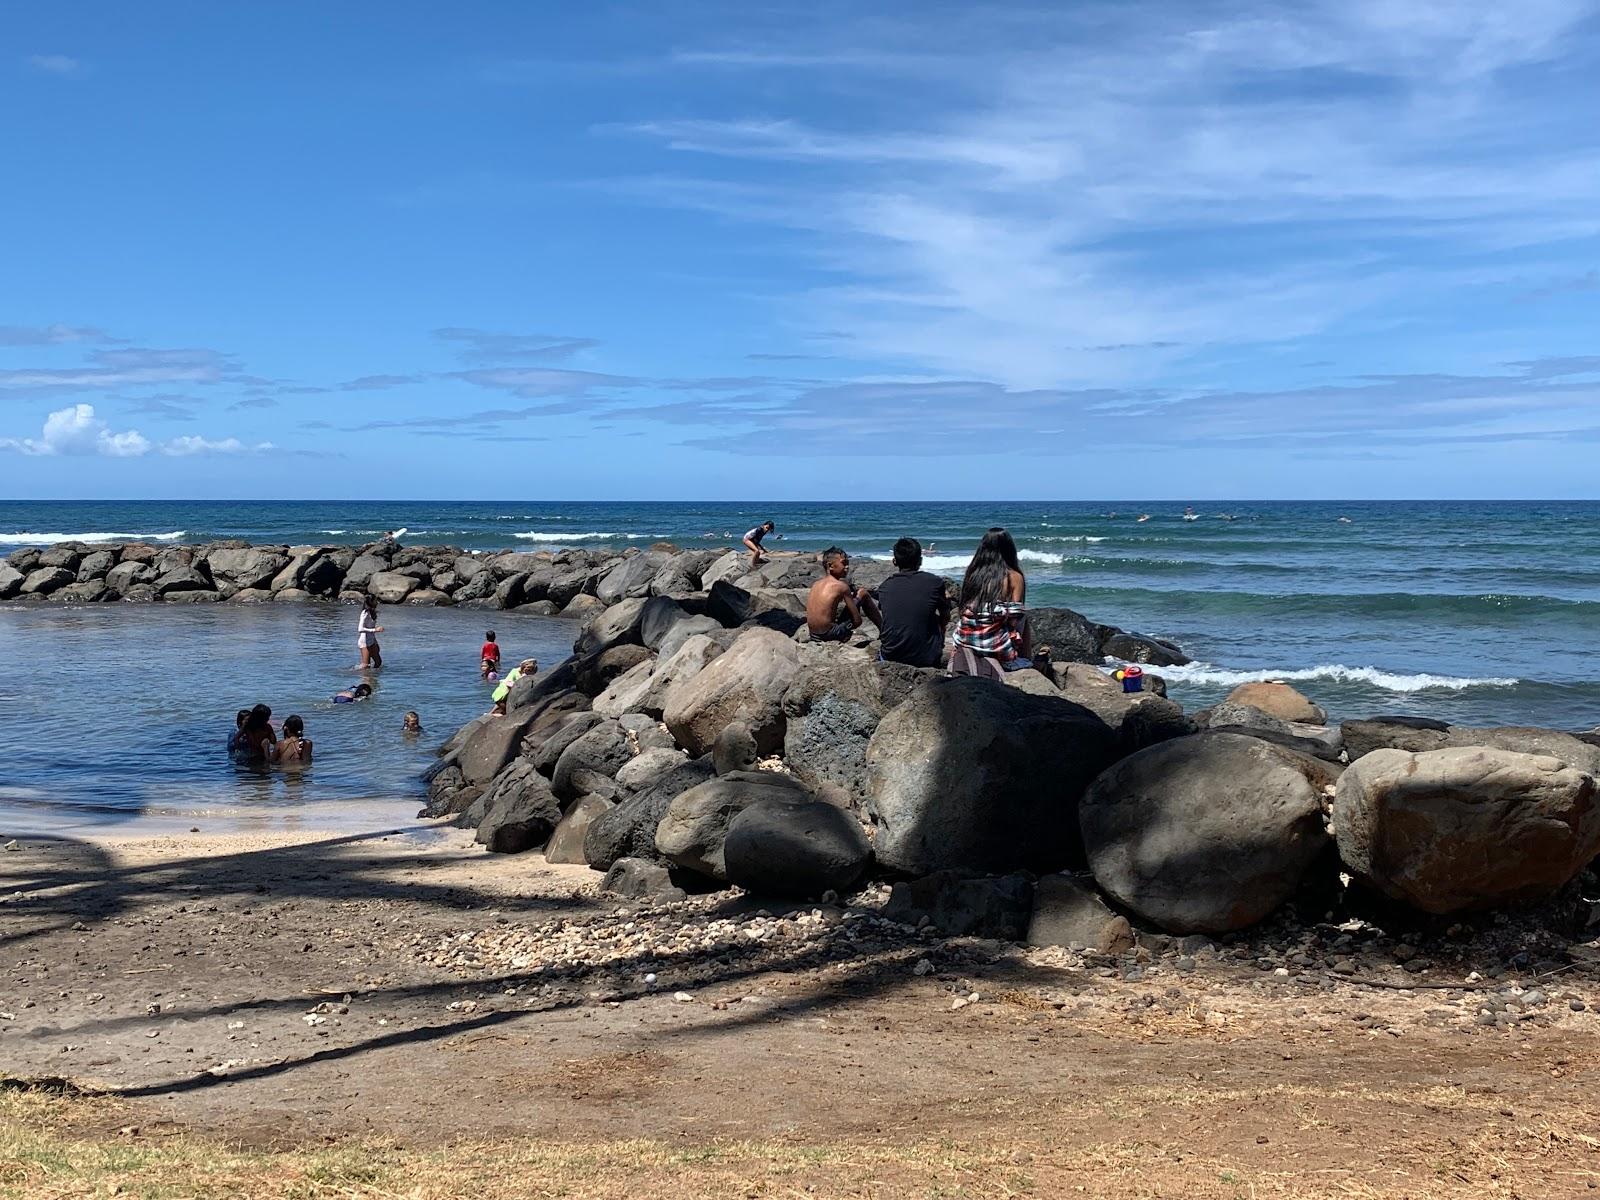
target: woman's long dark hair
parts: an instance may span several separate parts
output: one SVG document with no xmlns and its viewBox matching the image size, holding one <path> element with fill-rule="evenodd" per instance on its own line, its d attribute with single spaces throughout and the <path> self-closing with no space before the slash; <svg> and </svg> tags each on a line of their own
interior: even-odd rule
<svg viewBox="0 0 1600 1200">
<path fill-rule="evenodd" d="M 1002 527 L 993 527 L 984 535 L 964 575 L 960 595 L 961 608 L 981 609 L 993 607 L 1007 600 L 1007 585 L 1010 571 L 1020 571 L 1015 543 L 1010 534 Z"/>
<path fill-rule="evenodd" d="M 362 605 L 367 612 L 375 615 L 378 607 L 378 601 L 376 597 L 369 594 L 366 597 Z"/>
</svg>

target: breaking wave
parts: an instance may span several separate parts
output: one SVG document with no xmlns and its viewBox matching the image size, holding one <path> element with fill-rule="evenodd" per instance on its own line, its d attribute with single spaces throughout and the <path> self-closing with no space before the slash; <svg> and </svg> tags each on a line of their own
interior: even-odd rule
<svg viewBox="0 0 1600 1200">
<path fill-rule="evenodd" d="M 1516 686 L 1523 681 L 1516 678 L 1502 677 L 1464 678 L 1426 673 L 1408 674 L 1386 671 L 1373 667 L 1351 667 L 1335 664 L 1280 671 L 1227 670 L 1204 663 L 1193 663 L 1188 665 L 1159 668 L 1159 673 L 1169 681 L 1230 686 L 1254 682 L 1305 682 L 1321 680 L 1350 683 L 1364 683 L 1390 692 L 1409 693 L 1428 691 L 1461 691 L 1473 688 L 1503 688 Z"/>
</svg>

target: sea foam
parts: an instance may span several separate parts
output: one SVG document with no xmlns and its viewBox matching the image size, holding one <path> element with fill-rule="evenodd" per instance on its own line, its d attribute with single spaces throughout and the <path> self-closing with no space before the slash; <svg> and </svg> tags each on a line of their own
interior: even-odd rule
<svg viewBox="0 0 1600 1200">
<path fill-rule="evenodd" d="M 187 531 L 179 530 L 163 533 L 93 532 L 79 533 L 44 532 L 40 533 L 24 532 L 0 533 L 0 545 L 50 545 L 63 542 L 100 543 L 123 542 L 175 541 L 184 537 Z"/>
<path fill-rule="evenodd" d="M 1198 683 L 1234 686 L 1246 683 L 1275 681 L 1296 682 L 1323 680 L 1351 683 L 1365 683 L 1384 690 L 1400 693 L 1408 693 L 1432 690 L 1458 691 L 1474 688 L 1512 687 L 1520 683 L 1520 679 L 1505 677 L 1463 678 L 1426 673 L 1406 674 L 1386 671 L 1373 667 L 1352 667 L 1336 664 L 1277 671 L 1255 671 L 1222 669 L 1207 663 L 1193 663 L 1188 665 L 1157 668 L 1160 675 L 1170 682 Z"/>
</svg>

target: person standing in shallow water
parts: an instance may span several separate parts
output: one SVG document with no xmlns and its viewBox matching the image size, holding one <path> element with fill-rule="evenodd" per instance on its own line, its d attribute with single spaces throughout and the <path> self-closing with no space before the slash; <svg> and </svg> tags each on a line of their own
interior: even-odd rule
<svg viewBox="0 0 1600 1200">
<path fill-rule="evenodd" d="M 360 665 L 361 669 L 379 668 L 382 664 L 377 634 L 383 632 L 383 627 L 377 623 L 377 599 L 369 595 L 364 600 L 358 622 L 358 646 L 360 653 Z"/>
</svg>

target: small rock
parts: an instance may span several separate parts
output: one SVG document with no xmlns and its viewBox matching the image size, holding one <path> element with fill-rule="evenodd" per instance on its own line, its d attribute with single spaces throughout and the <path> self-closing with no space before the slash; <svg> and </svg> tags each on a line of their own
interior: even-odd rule
<svg viewBox="0 0 1600 1200">
<path fill-rule="evenodd" d="M 680 991 L 675 993 L 673 998 L 675 1002 L 682 1003 L 692 1003 L 694 998 L 690 993 Z"/>
<path fill-rule="evenodd" d="M 919 977 L 926 976 L 934 972 L 935 968 L 930 960 L 924 958 L 918 960 L 913 969 L 913 974 Z"/>
<path fill-rule="evenodd" d="M 1400 963 L 1405 963 L 1416 957 L 1417 951 L 1415 947 L 1405 943 L 1401 943 L 1396 946 L 1393 951 L 1394 960 Z"/>
<path fill-rule="evenodd" d="M 1584 1001 L 1577 999 L 1573 999 L 1568 1002 L 1569 1009 L 1574 1012 L 1580 1012 L 1585 1011 L 1586 1006 Z"/>
<path fill-rule="evenodd" d="M 1290 973 L 1288 969 L 1283 967 L 1279 967 L 1274 970 L 1273 974 L 1277 977 L 1281 978 L 1285 978 L 1289 977 Z"/>
<path fill-rule="evenodd" d="M 17 851 L 21 849 L 20 843 L 16 840 L 13 839 L 5 844 L 4 849 L 7 851 Z"/>
<path fill-rule="evenodd" d="M 1353 976 L 1356 972 L 1356 966 L 1349 958 L 1338 958 L 1333 964 L 1331 969 L 1334 973 L 1346 976 Z"/>
<path fill-rule="evenodd" d="M 1181 972 L 1193 972 L 1196 968 L 1197 964 L 1195 958 L 1186 955 L 1177 959 L 1175 965 L 1175 969 Z"/>
<path fill-rule="evenodd" d="M 1541 1006 L 1546 1003 L 1546 997 L 1543 992 L 1536 989 L 1525 993 L 1521 999 L 1524 1008 L 1529 1008 Z"/>
</svg>

